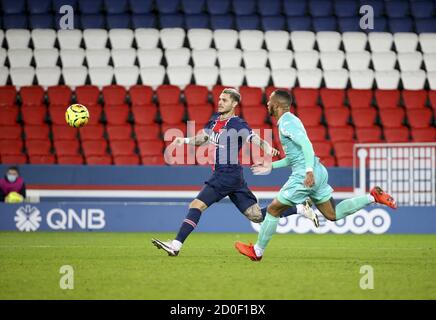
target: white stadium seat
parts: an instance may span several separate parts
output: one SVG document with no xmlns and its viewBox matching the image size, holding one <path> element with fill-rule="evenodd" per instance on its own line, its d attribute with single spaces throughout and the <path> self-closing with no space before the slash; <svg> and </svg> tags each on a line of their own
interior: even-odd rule
<svg viewBox="0 0 436 320">
<path fill-rule="evenodd" d="M 347 87 L 349 75 L 347 70 L 345 69 L 342 69 L 338 70 L 328 70 L 323 72 L 323 75 L 325 82 L 326 87 L 332 89 L 344 89 Z"/>
<path fill-rule="evenodd" d="M 90 78 L 91 84 L 97 86 L 101 89 L 103 86 L 107 86 L 112 84 L 112 81 L 114 76 L 114 72 L 113 67 L 109 66 L 104 66 L 106 67 L 92 67 L 88 70 Z"/>
<path fill-rule="evenodd" d="M 202 67 L 215 66 L 217 57 L 217 53 L 216 49 L 210 48 L 206 49 L 196 49 L 192 50 L 192 56 L 193 62 L 195 67 Z"/>
<path fill-rule="evenodd" d="M 241 86 L 244 80 L 244 69 L 241 67 L 235 67 L 231 68 L 221 68 L 220 71 L 220 77 L 222 85 L 227 86 L 233 87 L 237 87 Z"/>
<path fill-rule="evenodd" d="M 266 31 L 264 36 L 266 45 L 267 48 L 270 53 L 274 51 L 280 51 L 280 52 L 284 51 L 288 49 L 290 37 L 289 32 L 280 30 L 282 31 L 276 30 L 278 31 Z"/>
<path fill-rule="evenodd" d="M 116 67 L 114 68 L 114 72 L 115 80 L 117 84 L 125 87 L 128 89 L 130 87 L 137 84 L 138 83 L 139 75 L 139 68 L 136 66 L 125 66 L 121 67 Z"/>
<path fill-rule="evenodd" d="M 25 29 L 8 29 L 6 32 L 6 38 L 8 45 L 8 49 L 21 49 L 28 48 L 31 36 L 29 30 Z"/>
<path fill-rule="evenodd" d="M 180 48 L 176 49 L 169 49 L 165 50 L 165 56 L 168 66 L 185 66 L 189 65 L 190 55 L 190 50 L 187 48 Z"/>
<path fill-rule="evenodd" d="M 78 66 L 74 67 L 65 67 L 62 69 L 62 73 L 64 81 L 64 82 L 70 86 L 74 87 L 84 85 L 86 81 L 88 73 L 88 69 L 86 67 L 82 66 Z"/>
<path fill-rule="evenodd" d="M 160 30 L 160 38 L 162 43 L 162 47 L 165 49 L 177 49 L 183 47 L 184 42 L 185 38 L 185 30 L 180 28 L 165 28 Z"/>
<path fill-rule="evenodd" d="M 5 37 L 4 32 L 1 28 L 0 30 L 0 47 L 4 46 L 3 45 L 4 37 Z"/>
<path fill-rule="evenodd" d="M 6 49 L 2 48 L 0 48 L 0 67 L 5 65 L 7 54 L 7 53 Z"/>
<path fill-rule="evenodd" d="M 55 30 L 49 29 L 33 29 L 31 33 L 32 42 L 35 49 L 49 49 L 54 48 L 56 39 L 56 34 Z"/>
<path fill-rule="evenodd" d="M 316 40 L 315 33 L 314 33 L 310 31 L 294 31 L 290 33 L 290 37 L 292 45 L 293 51 L 309 51 L 313 50 L 315 43 L 315 38 Z"/>
<path fill-rule="evenodd" d="M 367 34 L 363 32 L 344 32 L 342 35 L 342 39 L 344 46 L 346 52 L 360 52 L 365 50 L 367 42 Z"/>
<path fill-rule="evenodd" d="M 393 35 L 395 47 L 397 53 L 404 53 L 415 52 L 418 44 L 418 35 L 415 33 L 404 32 L 400 32 Z"/>
<path fill-rule="evenodd" d="M 292 64 L 293 58 L 293 52 L 290 50 L 287 50 L 283 51 L 269 51 L 268 56 L 269 63 L 272 70 L 277 69 L 283 69 L 290 68 Z"/>
<path fill-rule="evenodd" d="M 84 62 L 85 58 L 85 51 L 82 47 L 77 49 L 61 49 L 60 54 L 62 65 L 64 68 L 67 67 L 75 67 L 82 66 Z"/>
<path fill-rule="evenodd" d="M 346 60 L 348 69 L 351 71 L 365 70 L 369 69 L 369 65 L 371 60 L 371 54 L 367 51 L 355 51 L 350 52 L 346 52 Z"/>
<path fill-rule="evenodd" d="M 294 88 L 297 77 L 297 72 L 294 68 L 290 68 L 288 69 L 274 69 L 271 71 L 271 75 L 274 86 L 278 88 Z"/>
<path fill-rule="evenodd" d="M 420 34 L 419 35 L 419 40 L 421 47 L 423 53 L 436 53 L 436 33 L 422 33 Z"/>
<path fill-rule="evenodd" d="M 0 85 L 2 86 L 6 85 L 9 75 L 9 69 L 7 67 L 1 66 L 0 67 Z"/>
<path fill-rule="evenodd" d="M 59 56 L 59 54 L 58 49 L 54 48 L 50 49 L 35 49 L 33 55 L 34 53 L 35 62 L 37 67 L 52 67 L 56 66 Z"/>
<path fill-rule="evenodd" d="M 436 71 L 432 71 L 427 73 L 427 77 L 429 84 L 430 89 L 432 90 L 436 90 Z"/>
<path fill-rule="evenodd" d="M 132 47 L 134 36 L 133 30 L 129 29 L 120 29 L 116 28 L 114 29 L 110 29 L 109 32 L 109 37 L 112 49 L 127 49 Z"/>
<path fill-rule="evenodd" d="M 140 74 L 143 86 L 144 85 L 150 86 L 154 89 L 156 89 L 159 85 L 163 84 L 164 79 L 165 75 L 165 68 L 162 66 L 156 66 L 154 67 L 149 67 L 141 68 L 140 70 Z"/>
<path fill-rule="evenodd" d="M 138 49 L 137 51 L 137 55 L 139 63 L 140 68 L 158 66 L 162 63 L 161 62 L 163 56 L 162 49 L 158 48 L 155 48 L 151 49 Z"/>
<path fill-rule="evenodd" d="M 136 43 L 139 49 L 152 49 L 157 48 L 159 40 L 159 30 L 151 28 L 137 28 L 134 33 L 136 42 Z"/>
<path fill-rule="evenodd" d="M 310 50 L 312 51 L 299 51 L 294 53 L 294 58 L 296 63 L 297 69 L 298 70 L 303 70 L 316 69 L 319 61 L 319 52 L 314 50 Z"/>
<path fill-rule="evenodd" d="M 383 89 L 388 90 L 397 89 L 398 87 L 399 82 L 400 78 L 400 72 L 397 70 L 392 70 L 388 71 L 376 71 L 375 74 L 375 78 L 378 90 L 379 89 Z"/>
<path fill-rule="evenodd" d="M 215 30 L 213 34 L 214 42 L 216 49 L 221 50 L 228 50 L 235 49 L 238 41 L 238 32 L 234 30 Z"/>
<path fill-rule="evenodd" d="M 134 65 L 135 64 L 136 56 L 136 50 L 132 48 L 126 48 L 124 49 L 112 49 L 111 54 L 114 66 L 115 67 L 130 67 Z"/>
<path fill-rule="evenodd" d="M 33 84 L 34 79 L 35 75 L 35 71 L 33 67 L 19 67 L 17 68 L 12 68 L 9 70 L 12 82 L 13 85 L 17 87 L 25 86 L 29 86 Z"/>
<path fill-rule="evenodd" d="M 235 49 L 231 50 L 219 50 L 217 53 L 218 61 L 221 69 L 222 68 L 226 68 L 239 67 L 241 64 L 242 57 L 242 53 L 240 49 Z"/>
<path fill-rule="evenodd" d="M 204 50 L 210 48 L 212 43 L 213 35 L 212 30 L 208 29 L 189 29 L 187 35 L 189 41 L 189 45 L 191 49 L 200 50 Z"/>
<path fill-rule="evenodd" d="M 372 89 L 374 81 L 374 71 L 372 70 L 363 70 L 359 71 L 351 71 L 349 72 L 349 76 L 352 88 L 357 89 Z"/>
<path fill-rule="evenodd" d="M 323 70 L 338 70 L 343 68 L 345 57 L 344 52 L 340 51 L 325 51 L 320 53 L 320 57 L 321 65 Z"/>
<path fill-rule="evenodd" d="M 263 88 L 268 86 L 271 74 L 270 69 L 265 67 L 266 68 L 259 68 L 245 69 L 245 75 L 247 83 L 248 86 L 253 87 L 258 87 Z"/>
<path fill-rule="evenodd" d="M 214 66 L 209 66 L 211 67 L 195 67 L 193 72 L 196 85 L 200 85 L 207 86 L 210 90 L 217 82 L 218 77 L 219 73 L 218 71 L 218 67 Z"/>
<path fill-rule="evenodd" d="M 106 48 L 106 46 L 108 39 L 108 34 L 107 30 L 103 29 L 85 29 L 83 32 L 83 36 L 85 44 L 86 49 L 101 49 Z"/>
<path fill-rule="evenodd" d="M 328 52 L 332 51 L 334 52 L 338 51 L 341 43 L 341 35 L 339 32 L 331 31 L 321 31 L 316 34 L 316 39 L 318 46 L 319 50 L 322 52 Z"/>
<path fill-rule="evenodd" d="M 167 69 L 167 74 L 169 79 L 169 83 L 172 85 L 178 86 L 183 89 L 189 84 L 191 83 L 192 75 L 192 67 L 188 65 L 186 66 L 169 66 Z"/>
<path fill-rule="evenodd" d="M 368 39 L 372 53 L 377 52 L 386 52 L 390 51 L 392 46 L 393 40 L 393 36 L 391 33 L 385 32 L 370 32 L 368 36 Z"/>
<path fill-rule="evenodd" d="M 420 69 L 422 64 L 423 58 L 422 54 L 419 52 L 410 52 L 406 53 L 399 53 L 398 56 L 398 60 L 401 72 L 402 71 L 416 71 Z"/>
<path fill-rule="evenodd" d="M 243 30 L 239 32 L 239 39 L 241 46 L 242 50 L 246 51 L 255 50 L 260 50 L 263 44 L 264 38 L 264 34 L 262 31 L 256 30 Z"/>
<path fill-rule="evenodd" d="M 56 66 L 54 67 L 48 67 L 36 68 L 36 75 L 38 82 L 38 84 L 46 89 L 50 86 L 54 86 L 59 84 L 60 77 L 61 75 L 61 71 L 60 67 Z"/>
<path fill-rule="evenodd" d="M 243 59 L 245 67 L 246 68 L 262 68 L 266 66 L 267 60 L 267 51 L 263 49 L 259 50 L 247 51 L 243 51 Z"/>
<path fill-rule="evenodd" d="M 391 51 L 387 51 L 383 52 L 373 52 L 371 56 L 375 72 L 376 71 L 386 71 L 393 70 L 395 66 L 397 57 L 396 56 L 395 52 Z"/>
<path fill-rule="evenodd" d="M 426 70 L 427 72 L 431 72 L 436 71 L 436 53 L 425 53 L 424 55 L 424 59 Z"/>
<path fill-rule="evenodd" d="M 79 49 L 81 44 L 82 38 L 83 35 L 81 30 L 75 29 L 71 30 L 58 30 L 57 32 L 57 36 L 60 47 L 60 49 Z"/>
<path fill-rule="evenodd" d="M 87 64 L 89 68 L 98 67 L 103 67 L 108 66 L 110 58 L 110 50 L 107 48 L 104 48 L 100 49 L 86 49 L 86 52 L 85 52 Z"/>
<path fill-rule="evenodd" d="M 424 88 L 425 83 L 426 79 L 426 75 L 425 71 L 421 70 L 417 70 L 419 71 L 405 71 L 401 73 L 401 77 L 403 85 L 403 88 L 407 90 L 420 90 Z"/>
<path fill-rule="evenodd" d="M 9 49 L 8 52 L 8 57 L 9 63 L 11 68 L 27 67 L 30 66 L 33 55 L 32 49 L 25 48 L 27 49 Z"/>
<path fill-rule="evenodd" d="M 318 88 L 321 86 L 322 76 L 322 72 L 318 67 L 317 69 L 309 70 L 298 70 L 297 72 L 297 76 L 299 84 L 300 87 L 305 88 Z"/>
</svg>

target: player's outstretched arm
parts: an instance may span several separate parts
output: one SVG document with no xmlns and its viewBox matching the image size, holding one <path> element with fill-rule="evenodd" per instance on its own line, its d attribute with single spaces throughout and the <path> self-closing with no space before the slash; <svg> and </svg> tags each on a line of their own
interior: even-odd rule
<svg viewBox="0 0 436 320">
<path fill-rule="evenodd" d="M 251 142 L 256 145 L 258 145 L 261 149 L 265 151 L 267 155 L 276 156 L 280 155 L 280 151 L 272 147 L 267 141 L 260 138 L 257 134 L 253 134 L 251 138 Z"/>
<path fill-rule="evenodd" d="M 173 144 L 177 145 L 178 146 L 185 144 L 191 144 L 189 145 L 199 146 L 204 144 L 209 141 L 209 137 L 203 130 L 203 132 L 193 137 L 183 138 L 181 138 L 179 137 L 173 140 Z"/>
</svg>

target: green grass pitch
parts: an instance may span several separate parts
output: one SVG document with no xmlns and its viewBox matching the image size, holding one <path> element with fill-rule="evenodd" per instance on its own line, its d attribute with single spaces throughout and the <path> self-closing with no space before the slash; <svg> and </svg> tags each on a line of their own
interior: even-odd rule
<svg viewBox="0 0 436 320">
<path fill-rule="evenodd" d="M 157 250 L 150 242 L 151 236 L 166 240 L 174 234 L 149 233 L 34 233 L 0 232 L 0 299 L 436 299 L 436 235 L 305 235 L 291 234 L 274 236 L 262 262 L 253 262 L 237 253 L 233 245 L 236 240 L 255 241 L 256 234 L 220 234 L 192 233 L 179 257 L 169 257 L 161 250 Z M 59 271 L 62 265 L 71 265 L 74 270 L 74 290 L 61 290 L 59 284 L 62 275 Z M 374 289 L 362 290 L 359 285 L 362 275 L 359 268 L 364 265 L 371 265 L 374 271 Z"/>
</svg>

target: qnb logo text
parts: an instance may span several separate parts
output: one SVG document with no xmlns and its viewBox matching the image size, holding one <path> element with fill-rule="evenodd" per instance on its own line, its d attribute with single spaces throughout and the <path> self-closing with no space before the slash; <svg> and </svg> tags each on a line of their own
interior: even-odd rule
<svg viewBox="0 0 436 320">
<path fill-rule="evenodd" d="M 106 223 L 104 211 L 100 209 L 81 209 L 80 213 L 72 209 L 62 210 L 64 209 L 56 208 L 49 211 L 46 216 L 47 224 L 51 229 L 56 230 L 71 230 L 77 227 L 80 229 L 90 229 L 94 230 L 103 229 Z"/>
<path fill-rule="evenodd" d="M 388 212 L 382 209 L 374 209 L 369 211 L 361 210 L 356 213 L 345 218 L 334 222 L 326 220 L 322 214 L 317 210 L 315 211 L 319 218 L 320 224 L 319 228 L 316 228 L 310 220 L 301 215 L 294 215 L 283 218 L 280 219 L 277 229 L 277 233 L 287 233 L 291 232 L 300 233 L 306 233 L 311 232 L 320 234 L 330 232 L 338 234 L 342 234 L 348 232 L 356 234 L 370 233 L 377 234 L 383 234 L 389 230 L 391 223 L 391 218 Z M 251 225 L 256 232 L 259 232 L 260 228 L 260 224 L 251 222 Z"/>
</svg>

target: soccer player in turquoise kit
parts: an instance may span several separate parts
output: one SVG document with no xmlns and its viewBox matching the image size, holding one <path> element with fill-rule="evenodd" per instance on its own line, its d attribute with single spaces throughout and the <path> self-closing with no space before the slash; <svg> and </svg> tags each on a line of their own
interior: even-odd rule
<svg viewBox="0 0 436 320">
<path fill-rule="evenodd" d="M 276 229 L 281 213 L 297 203 L 301 203 L 309 196 L 321 213 L 329 220 L 334 221 L 342 219 L 358 211 L 371 203 L 379 203 L 397 209 L 396 201 L 379 187 L 375 187 L 371 190 L 370 194 L 351 198 L 340 202 L 336 207 L 332 195 L 333 189 L 328 183 L 328 172 L 315 155 L 310 141 L 301 120 L 289 112 L 292 101 L 290 93 L 284 90 L 277 90 L 272 93 L 268 102 L 268 110 L 270 115 L 276 117 L 281 141 L 286 157 L 278 161 L 253 165 L 252 170 L 255 175 L 269 174 L 273 168 L 291 167 L 292 173 L 288 180 L 281 189 L 278 195 L 267 208 L 267 213 L 259 231 L 257 243 L 253 246 L 236 241 L 235 246 L 239 252 L 254 261 L 260 261 L 264 251 Z"/>
</svg>

